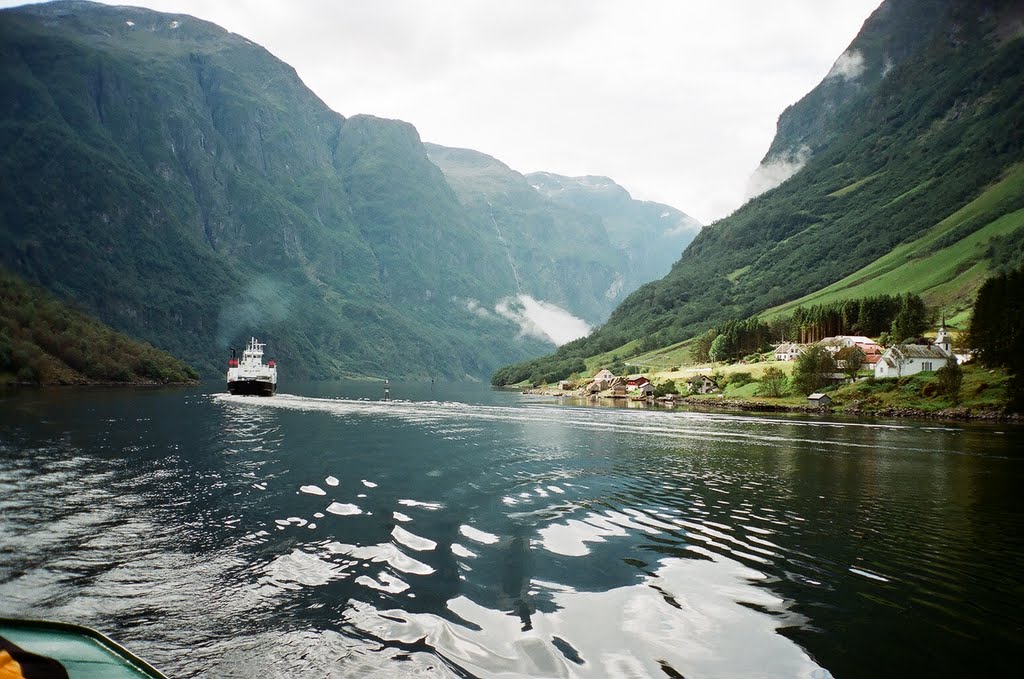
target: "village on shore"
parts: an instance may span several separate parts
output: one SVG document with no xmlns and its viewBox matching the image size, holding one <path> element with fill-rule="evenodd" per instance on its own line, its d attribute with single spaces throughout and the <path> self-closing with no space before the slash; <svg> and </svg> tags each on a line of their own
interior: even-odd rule
<svg viewBox="0 0 1024 679">
<path fill-rule="evenodd" d="M 618 375 L 603 365 L 594 374 L 526 388 L 523 393 L 553 396 L 587 404 L 656 405 L 671 407 L 679 405 L 758 411 L 833 412 L 855 415 L 957 419 L 1005 419 L 1011 416 L 1004 410 L 1007 375 L 999 370 L 985 369 L 971 362 L 972 352 L 954 346 L 952 334 L 943 321 L 932 339 L 923 338 L 886 347 L 866 336 L 836 335 L 811 343 L 781 342 L 770 351 L 730 362 L 674 366 L 667 369 L 643 370 L 644 366 L 626 363 L 627 370 Z"/>
</svg>

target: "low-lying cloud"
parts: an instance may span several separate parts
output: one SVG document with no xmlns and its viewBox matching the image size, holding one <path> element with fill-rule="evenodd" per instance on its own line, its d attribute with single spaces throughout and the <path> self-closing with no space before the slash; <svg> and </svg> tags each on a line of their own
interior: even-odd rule
<svg viewBox="0 0 1024 679">
<path fill-rule="evenodd" d="M 495 313 L 516 323 L 519 327 L 522 334 L 549 341 L 558 346 L 589 334 L 591 328 L 588 323 L 555 304 L 537 300 L 526 294 L 521 294 L 517 296 L 504 298 L 495 306 Z"/>
<path fill-rule="evenodd" d="M 747 182 L 746 201 L 778 186 L 791 177 L 804 167 L 810 158 L 811 150 L 809 146 L 804 145 L 797 149 L 788 151 L 778 155 L 758 167 Z"/>
<path fill-rule="evenodd" d="M 866 68 L 863 54 L 857 50 L 849 50 L 840 55 L 825 78 L 832 78 L 839 77 L 849 80 L 855 80 L 863 74 Z"/>
</svg>

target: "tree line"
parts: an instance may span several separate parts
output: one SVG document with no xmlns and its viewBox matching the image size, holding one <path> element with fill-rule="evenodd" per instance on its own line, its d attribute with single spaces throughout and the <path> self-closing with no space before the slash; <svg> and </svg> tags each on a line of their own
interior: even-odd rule
<svg viewBox="0 0 1024 679">
<path fill-rule="evenodd" d="M 187 382 L 197 379 L 197 373 L 183 362 L 148 344 L 130 339 L 80 312 L 66 306 L 45 293 L 0 270 L 0 382 L 12 380 L 24 384 L 39 384 L 97 382 L 125 383 L 136 382 Z"/>
<path fill-rule="evenodd" d="M 711 329 L 697 339 L 692 353 L 697 362 L 736 360 L 748 355 L 769 350 L 772 344 L 788 340 L 804 344 L 811 344 L 831 336 L 846 335 L 882 336 L 886 343 L 896 343 L 920 336 L 928 327 L 929 315 L 926 305 L 919 295 L 909 293 L 902 295 L 878 295 L 796 308 L 791 315 L 766 321 L 755 318 L 732 320 Z"/>
<path fill-rule="evenodd" d="M 1010 374 L 1010 396 L 1014 407 L 1019 410 L 1024 408 L 1024 267 L 1016 270 L 999 274 L 988 279 L 979 290 L 976 298 L 969 330 L 969 343 L 975 351 L 975 359 L 984 366 L 992 368 L 1005 368 Z"/>
</svg>

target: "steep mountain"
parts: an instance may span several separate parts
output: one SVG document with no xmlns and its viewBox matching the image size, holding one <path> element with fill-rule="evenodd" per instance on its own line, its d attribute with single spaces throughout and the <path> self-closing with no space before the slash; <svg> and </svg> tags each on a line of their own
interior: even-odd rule
<svg viewBox="0 0 1024 679">
<path fill-rule="evenodd" d="M 553 202 L 592 214 L 601 220 L 612 244 L 624 250 L 628 259 L 627 290 L 632 291 L 637 285 L 666 274 L 685 248 L 702 228 L 700 222 L 675 208 L 657 202 L 634 200 L 628 191 L 609 178 L 597 176 L 567 177 L 545 172 L 535 172 L 526 176 L 533 187 Z"/>
<path fill-rule="evenodd" d="M 122 330 L 193 362 L 206 375 L 218 373 L 226 347 L 256 333 L 291 377 L 352 375 L 479 376 L 508 361 L 540 353 L 552 346 L 524 309 L 517 266 L 530 274 L 530 303 L 546 304 L 543 310 L 600 321 L 612 306 L 603 296 L 621 258 L 595 221 L 545 202 L 520 223 L 520 242 L 532 231 L 537 241 L 520 252 L 463 203 L 409 124 L 366 116 L 346 118 L 334 112 L 305 87 L 293 69 L 248 40 L 193 17 L 82 2 L 56 2 L 0 11 L 0 236 L 0 264 Z M 566 229 L 545 230 L 556 221 Z"/>
<path fill-rule="evenodd" d="M 890 58 L 876 75 L 857 81 L 851 95 L 833 96 L 834 74 L 780 120 L 780 138 L 772 149 L 791 149 L 795 142 L 813 146 L 802 169 L 776 188 L 752 200 L 729 217 L 703 229 L 664 279 L 645 285 L 627 298 L 595 334 L 560 348 L 554 355 L 498 375 L 556 375 L 579 360 L 639 339 L 634 349 L 651 349 L 690 337 L 711 326 L 786 304 L 831 285 L 842 286 L 848 296 L 885 271 L 885 292 L 921 292 L 928 303 L 942 305 L 947 312 L 967 307 L 986 273 L 1012 254 L 1001 252 L 1019 246 L 1024 219 L 1024 187 L 1019 166 L 1024 156 L 1024 70 L 1024 13 L 1020 2 L 886 0 L 851 46 L 864 45 L 865 63 L 873 63 L 887 51 L 866 45 L 902 45 L 907 50 Z M 931 259 L 928 270 L 913 269 L 921 259 Z M 911 277 L 898 275 L 905 266 L 917 272 Z"/>
<path fill-rule="evenodd" d="M 506 260 L 500 270 L 502 274 L 514 276 L 507 289 L 512 292 L 546 300 L 575 312 L 593 325 L 606 317 L 623 296 L 605 294 L 616 280 L 621 280 L 624 256 L 612 247 L 599 220 L 576 211 L 559 208 L 547 201 L 529 185 L 523 176 L 492 157 L 467 149 L 455 149 L 429 144 L 427 148 L 429 158 L 439 167 L 460 200 L 477 232 L 488 235 L 505 249 Z"/>
<path fill-rule="evenodd" d="M 699 229 L 701 224 L 674 208 L 661 204 L 634 200 L 625 189 L 606 178 L 569 178 L 547 173 L 520 174 L 494 158 L 477 151 L 426 144 L 429 157 L 441 169 L 479 232 L 493 234 L 507 249 L 510 266 L 515 270 L 517 291 L 573 310 L 593 325 L 602 321 L 627 294 L 643 283 L 663 275 Z"/>
<path fill-rule="evenodd" d="M 900 2 L 885 2 L 869 17 L 852 43 L 838 58 L 822 82 L 799 101 L 786 109 L 779 118 L 776 135 L 765 157 L 750 181 L 750 194 L 757 195 L 776 186 L 803 167 L 812 155 L 823 149 L 847 128 L 851 120 L 857 116 L 861 105 L 894 67 L 903 63 L 917 51 L 934 30 L 948 4 L 945 0 L 904 0 Z"/>
<path fill-rule="evenodd" d="M 0 270 L 0 383 L 47 384 L 160 384 L 193 382 L 198 376 L 193 369 L 166 353 L 116 332 L 84 314 L 61 303 L 40 289 L 31 287 L 5 271 Z"/>
</svg>

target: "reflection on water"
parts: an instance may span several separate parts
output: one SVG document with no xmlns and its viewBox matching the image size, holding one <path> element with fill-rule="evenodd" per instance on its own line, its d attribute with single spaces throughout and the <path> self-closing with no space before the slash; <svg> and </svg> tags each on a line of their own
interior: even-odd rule
<svg viewBox="0 0 1024 679">
<path fill-rule="evenodd" d="M 1022 644 L 1019 616 L 1024 533 L 1016 494 L 1024 477 L 1018 429 L 859 422 L 624 409 L 576 408 L 481 390 L 458 402 L 425 392 L 416 401 L 324 397 L 320 397 L 237 398 L 198 390 L 9 395 L 0 413 L 0 597 L 5 613 L 72 620 L 105 629 L 174 676 L 471 676 L 638 677 L 968 675 L 997 671 Z"/>
</svg>

